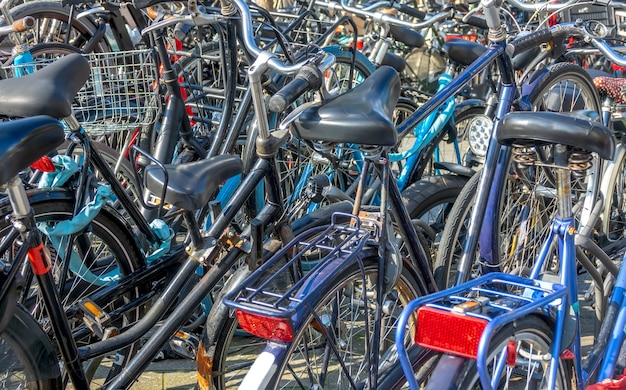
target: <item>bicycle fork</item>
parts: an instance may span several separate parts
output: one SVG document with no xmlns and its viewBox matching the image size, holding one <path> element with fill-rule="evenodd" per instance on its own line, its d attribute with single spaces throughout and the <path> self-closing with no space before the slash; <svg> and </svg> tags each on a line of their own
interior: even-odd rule
<svg viewBox="0 0 626 390">
<path fill-rule="evenodd" d="M 37 279 L 48 315 L 61 353 L 68 373 L 75 388 L 80 389 L 89 389 L 88 382 L 78 356 L 78 352 L 66 315 L 59 297 L 55 283 L 51 273 L 51 260 L 44 247 L 40 232 L 36 227 L 33 213 L 28 200 L 24 187 L 20 178 L 16 176 L 7 185 L 7 191 L 13 210 L 12 224 L 22 237 L 24 246 L 28 248 L 27 252 L 31 267 Z"/>
</svg>

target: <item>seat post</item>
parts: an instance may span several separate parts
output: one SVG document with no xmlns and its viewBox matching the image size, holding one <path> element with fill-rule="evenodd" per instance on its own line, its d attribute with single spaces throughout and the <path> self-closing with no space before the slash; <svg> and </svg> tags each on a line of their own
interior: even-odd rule
<svg viewBox="0 0 626 390">
<path fill-rule="evenodd" d="M 556 173 L 557 181 L 557 203 L 558 207 L 557 212 L 557 216 L 563 219 L 572 217 L 571 187 L 571 183 L 569 165 L 569 154 L 567 146 L 559 144 L 556 144 L 554 150 L 554 160 L 555 164 L 558 168 Z"/>
</svg>

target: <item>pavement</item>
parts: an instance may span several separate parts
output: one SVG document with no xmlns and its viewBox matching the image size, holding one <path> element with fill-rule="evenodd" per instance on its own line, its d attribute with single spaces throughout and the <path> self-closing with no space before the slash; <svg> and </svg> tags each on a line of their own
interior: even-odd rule
<svg viewBox="0 0 626 390">
<path fill-rule="evenodd" d="M 153 362 L 141 376 L 136 384 L 131 388 L 134 390 L 147 390 L 168 389 L 173 390 L 194 389 L 196 382 L 195 360 L 189 359 L 167 359 Z"/>
</svg>

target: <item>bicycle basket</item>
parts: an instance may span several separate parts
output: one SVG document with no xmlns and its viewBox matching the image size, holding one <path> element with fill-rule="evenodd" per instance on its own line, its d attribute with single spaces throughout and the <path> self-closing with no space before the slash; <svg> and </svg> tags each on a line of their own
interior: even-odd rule
<svg viewBox="0 0 626 390">
<path fill-rule="evenodd" d="M 158 91 L 158 71 L 155 59 L 155 54 L 152 49 L 100 53 L 91 53 L 85 55 L 91 65 L 91 74 L 89 79 L 77 95 L 74 102 L 73 110 L 74 114 L 85 130 L 92 135 L 99 135 L 136 129 L 137 127 L 152 125 L 157 119 L 161 106 Z M 8 77 L 14 77 L 18 70 L 29 73 L 50 63 L 55 59 L 45 58 L 35 58 L 35 62 L 31 64 L 10 65 L 4 67 Z"/>
</svg>

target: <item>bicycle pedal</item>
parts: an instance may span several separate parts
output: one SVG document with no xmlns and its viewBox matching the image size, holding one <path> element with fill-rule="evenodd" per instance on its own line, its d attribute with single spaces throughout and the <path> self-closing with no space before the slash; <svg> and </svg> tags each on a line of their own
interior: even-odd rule
<svg viewBox="0 0 626 390">
<path fill-rule="evenodd" d="M 79 308 L 84 312 L 83 321 L 85 324 L 95 335 L 101 339 L 104 338 L 106 329 L 105 325 L 110 321 L 110 316 L 91 300 L 86 299 L 79 302 Z"/>
<path fill-rule="evenodd" d="M 199 338 L 192 334 L 185 332 L 181 331 L 177 331 L 170 340 L 169 343 L 172 352 L 179 356 L 183 358 L 191 359 L 195 359 L 198 350 L 199 344 Z"/>
</svg>

